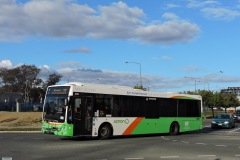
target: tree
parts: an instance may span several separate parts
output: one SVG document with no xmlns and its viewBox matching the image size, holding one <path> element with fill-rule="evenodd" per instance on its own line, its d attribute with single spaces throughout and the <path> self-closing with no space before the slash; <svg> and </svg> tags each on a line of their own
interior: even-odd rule
<svg viewBox="0 0 240 160">
<path fill-rule="evenodd" d="M 142 85 L 139 86 L 138 84 L 132 88 L 136 89 L 140 89 L 146 91 L 146 87 L 145 89 Z"/>
<path fill-rule="evenodd" d="M 62 75 L 55 72 L 52 74 L 50 74 L 48 78 L 44 84 L 44 87 L 42 87 L 46 90 L 48 86 L 57 84 L 61 79 L 62 77 Z"/>
<path fill-rule="evenodd" d="M 24 97 L 24 101 L 27 102 L 29 101 L 31 89 L 33 88 L 33 86 L 37 80 L 37 78 L 36 78 L 40 71 L 41 70 L 36 67 L 37 66 L 31 65 L 23 65 L 19 67 L 20 73 L 19 77 L 21 81 L 22 84 L 26 83 L 25 84 L 24 86 L 23 84 L 21 90 L 24 94 L 25 92 Z"/>
<path fill-rule="evenodd" d="M 211 104 L 212 102 L 212 108 L 213 106 L 212 111 L 214 111 L 213 108 L 220 108 L 222 106 L 223 102 L 223 98 L 221 93 L 219 92 L 215 92 L 212 97 Z M 214 112 L 212 112 L 213 114 L 213 118 L 214 116 Z"/>
<path fill-rule="evenodd" d="M 35 80 L 40 71 L 36 66 L 32 65 L 24 65 L 26 64 L 19 66 L 12 69 L 1 68 L 0 72 L 0 76 L 2 80 L 3 86 L 2 85 L 2 90 L 6 92 L 19 92 L 23 94 L 23 97 L 25 102 L 29 101 L 29 95 Z"/>
<path fill-rule="evenodd" d="M 45 94 L 45 92 L 42 85 L 43 84 L 43 80 L 41 79 L 37 79 L 35 80 L 34 81 L 34 82 L 32 86 L 32 89 L 30 91 L 30 96 L 32 101 L 35 102 L 42 103 L 43 98 Z"/>
<path fill-rule="evenodd" d="M 39 70 L 35 65 L 25 65 L 26 64 L 10 69 L 4 68 L 0 68 L 0 70 L 1 88 L 2 92 L 18 92 L 22 93 L 24 102 L 29 102 L 30 100 L 37 101 L 41 101 L 43 98 L 45 94 L 46 89 L 48 86 L 57 84 L 61 79 L 62 75 L 61 75 L 57 73 L 50 74 L 48 78 L 45 83 L 42 79 L 38 79 L 37 77 L 40 72 L 40 68 Z"/>
<path fill-rule="evenodd" d="M 202 101 L 204 109 L 206 109 L 206 107 L 211 108 L 212 112 L 213 117 L 214 115 L 214 105 L 212 101 L 213 99 L 213 95 L 214 95 L 212 91 L 204 90 L 200 90 L 199 92 L 198 90 L 198 94 L 202 96 Z"/>
<path fill-rule="evenodd" d="M 48 79 L 44 82 L 43 80 L 39 79 L 36 80 L 34 84 L 34 86 L 31 91 L 31 96 L 35 102 L 39 101 L 41 104 L 45 96 L 46 90 L 48 86 L 57 84 L 61 79 L 62 75 L 55 72 L 54 73 L 49 75 Z M 38 86 L 39 84 L 40 86 L 40 87 Z"/>
<path fill-rule="evenodd" d="M 212 116 L 214 116 L 214 108 L 218 108 L 223 107 L 225 110 L 226 113 L 227 108 L 231 107 L 235 107 L 235 111 L 236 109 L 236 107 L 240 104 L 236 94 L 230 93 L 226 93 L 224 94 L 219 92 L 215 92 L 208 90 L 199 90 L 197 94 L 198 94 L 202 96 L 203 107 L 205 110 L 205 107 L 211 108 L 212 112 Z M 185 92 L 183 93 L 192 94 L 196 94 L 193 92 Z"/>
<path fill-rule="evenodd" d="M 239 103 L 237 97 L 234 93 L 225 93 L 221 95 L 223 96 L 222 97 L 223 101 L 222 106 L 225 110 L 226 113 L 227 108 L 232 107 L 236 107 L 238 104 Z"/>
<path fill-rule="evenodd" d="M 19 90 L 18 81 L 16 75 L 20 72 L 16 68 L 8 70 L 7 68 L 1 68 L 0 70 L 0 74 L 2 86 L 2 91 L 5 92 L 12 92 L 17 91 Z"/>
</svg>

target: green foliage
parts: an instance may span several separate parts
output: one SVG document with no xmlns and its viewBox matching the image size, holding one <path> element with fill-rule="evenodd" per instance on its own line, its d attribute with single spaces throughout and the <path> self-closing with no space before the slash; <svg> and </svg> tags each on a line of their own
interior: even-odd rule
<svg viewBox="0 0 240 160">
<path fill-rule="evenodd" d="M 225 110 L 225 112 L 227 108 L 232 107 L 236 107 L 239 103 L 239 102 L 235 94 L 231 93 L 226 93 L 228 94 L 225 93 L 223 94 L 222 95 L 222 99 L 223 101 L 222 106 Z"/>
<path fill-rule="evenodd" d="M 2 89 L 3 91 L 20 92 L 25 94 L 29 92 L 30 86 L 30 84 L 32 84 L 36 78 L 40 71 L 36 66 L 32 65 L 24 65 L 26 64 L 22 65 L 12 69 L 1 68 L 0 73 L 0 77 L 2 80 Z"/>
<path fill-rule="evenodd" d="M 218 108 L 223 107 L 225 110 L 226 113 L 226 109 L 230 107 L 237 107 L 239 104 L 239 100 L 237 99 L 237 95 L 232 93 L 227 93 L 215 92 L 208 90 L 199 90 L 199 91 L 195 93 L 196 92 L 190 93 L 192 92 L 185 92 L 183 93 L 194 94 L 198 94 L 202 96 L 202 99 L 203 107 L 207 107 L 211 109 L 212 110 L 212 114 L 214 117 L 214 108 Z"/>
<path fill-rule="evenodd" d="M 44 84 L 44 86 L 43 86 L 45 90 L 46 90 L 48 86 L 57 84 L 61 79 L 62 75 L 61 75 L 57 73 L 52 73 L 54 74 L 50 74 L 48 79 Z"/>
<path fill-rule="evenodd" d="M 39 102 L 44 97 L 46 88 L 50 85 L 53 85 L 58 83 L 61 79 L 62 75 L 56 73 L 50 74 L 48 79 L 47 79 L 45 83 L 42 79 L 37 78 L 41 70 L 35 66 L 33 65 L 24 65 L 26 64 L 10 69 L 4 68 L 0 68 L 0 76 L 1 84 L 0 88 L 2 92 L 17 92 L 22 93 L 24 102 L 28 102 L 30 100 L 37 101 Z"/>
<path fill-rule="evenodd" d="M 138 84 L 132 88 L 136 89 L 140 89 L 146 91 L 146 87 L 145 89 L 142 85 L 138 86 Z"/>
</svg>

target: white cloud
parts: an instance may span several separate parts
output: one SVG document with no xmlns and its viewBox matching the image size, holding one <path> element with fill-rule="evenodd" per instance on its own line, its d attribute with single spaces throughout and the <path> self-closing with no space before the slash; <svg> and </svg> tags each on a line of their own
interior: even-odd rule
<svg viewBox="0 0 240 160">
<path fill-rule="evenodd" d="M 56 66 L 63 67 L 70 67 L 71 68 L 82 67 L 82 65 L 78 62 L 72 61 L 68 61 L 66 62 L 61 62 L 56 64 Z"/>
<path fill-rule="evenodd" d="M 190 8 L 195 8 L 208 6 L 212 5 L 216 6 L 214 5 L 218 5 L 221 3 L 219 1 L 213 0 L 203 0 L 205 1 L 201 0 L 188 0 L 188 5 L 186 5 Z"/>
<path fill-rule="evenodd" d="M 162 59 L 167 60 L 171 60 L 173 58 L 169 56 L 162 56 Z"/>
<path fill-rule="evenodd" d="M 172 13 L 165 13 L 164 15 L 163 13 L 163 18 L 170 19 L 179 19 L 179 17 Z"/>
<path fill-rule="evenodd" d="M 9 60 L 1 60 L 0 63 L 0 68 L 8 68 L 8 69 L 13 67 L 13 65 L 11 61 Z"/>
<path fill-rule="evenodd" d="M 205 1 L 199 0 L 188 0 L 187 8 L 200 8 L 200 10 L 204 15 L 206 17 L 210 19 L 221 20 L 231 20 L 235 18 L 240 16 L 239 5 L 239 1 L 231 1 L 231 3 L 226 1 L 227 2 L 222 1 L 212 0 L 203 0 Z M 230 3 L 231 5 L 228 4 Z"/>
<path fill-rule="evenodd" d="M 204 14 L 207 17 L 211 19 L 216 19 L 231 20 L 235 18 L 240 16 L 240 11 L 227 9 L 228 8 L 224 8 L 218 7 L 220 8 L 205 8 L 201 10 Z"/>
<path fill-rule="evenodd" d="M 197 34 L 200 30 L 198 26 L 189 22 L 185 21 L 177 20 L 172 20 L 168 21 L 163 23 L 164 24 L 155 25 L 151 25 L 143 27 L 139 27 L 136 31 L 137 34 L 139 39 L 142 41 L 149 43 L 171 43 L 182 42 L 186 42 L 197 36 Z"/>
<path fill-rule="evenodd" d="M 71 62 L 67 62 L 61 67 L 64 67 L 57 70 L 52 69 L 49 65 L 43 65 L 38 67 L 41 71 L 38 78 L 45 80 L 47 79 L 49 75 L 55 72 L 63 75 L 60 83 L 73 82 L 93 83 L 110 84 L 126 86 L 132 87 L 140 83 L 139 74 L 135 73 L 127 72 L 123 72 L 111 71 L 95 69 L 85 66 L 79 64 L 77 67 L 77 64 L 74 68 L 70 67 L 65 67 Z M 187 80 L 187 79 L 183 77 L 172 79 L 160 76 L 148 75 L 143 74 L 142 77 L 143 86 L 150 90 L 161 91 L 172 91 L 181 90 L 185 86 L 189 86 L 189 82 L 191 79 Z M 240 79 L 236 77 L 228 77 L 216 76 L 220 74 L 209 74 L 211 75 L 195 77 L 199 80 L 204 81 L 217 83 L 235 82 L 239 82 Z M 11 60 L 1 60 L 0 64 L 8 64 L 3 66 L 9 66 L 9 67 L 13 66 Z M 187 72 L 188 71 L 198 71 L 199 69 L 198 67 L 190 66 L 185 68 Z"/>
<path fill-rule="evenodd" d="M 182 69 L 185 71 L 189 71 L 187 72 L 191 71 L 189 72 L 195 72 L 201 70 L 199 67 L 195 66 L 187 66 Z"/>
<path fill-rule="evenodd" d="M 5 0 L 0 2 L 0 41 L 6 41 L 19 40 L 33 36 L 39 36 L 59 38 L 67 38 L 71 37 L 80 38 L 102 38 L 125 39 L 129 40 L 133 39 L 147 43 L 172 43 L 189 41 L 194 38 L 199 33 L 199 28 L 196 24 L 186 21 L 180 20 L 176 22 L 175 20 L 171 19 L 157 25 L 152 25 L 152 22 L 163 20 L 154 20 L 148 23 L 146 22 L 148 21 L 143 10 L 137 7 L 130 7 L 125 3 L 120 1 L 120 2 L 113 3 L 109 6 L 99 6 L 98 10 L 96 10 L 87 5 L 83 5 L 79 4 L 75 1 L 67 0 L 32 0 L 20 4 L 13 0 L 9 1 Z M 167 13 L 164 17 L 178 17 L 175 15 Z"/>
<path fill-rule="evenodd" d="M 41 69 L 40 73 L 39 74 L 39 78 L 43 79 L 44 80 L 48 79 L 49 75 L 55 73 L 53 72 L 57 72 L 51 68 L 51 67 L 47 65 L 43 65 L 37 68 Z"/>
<path fill-rule="evenodd" d="M 59 73 L 65 76 L 62 77 L 62 82 L 64 83 L 69 81 L 70 82 L 80 82 L 91 83 L 110 84 L 119 85 L 132 87 L 136 85 L 140 85 L 140 83 L 139 74 L 126 72 L 119 72 L 103 70 L 94 69 L 86 68 L 63 68 L 58 70 L 58 74 Z M 162 77 L 150 75 L 142 75 L 143 86 L 148 87 L 157 90 L 156 86 L 164 86 L 164 84 L 169 82 L 169 80 L 166 80 Z"/>
<path fill-rule="evenodd" d="M 174 4 L 170 3 L 172 4 L 166 4 L 166 7 L 165 8 L 169 9 L 174 8 L 178 8 L 182 6 Z"/>
<path fill-rule="evenodd" d="M 66 53 L 91 53 L 91 50 L 90 49 L 85 47 L 82 47 L 80 48 L 68 50 L 63 51 Z"/>
</svg>

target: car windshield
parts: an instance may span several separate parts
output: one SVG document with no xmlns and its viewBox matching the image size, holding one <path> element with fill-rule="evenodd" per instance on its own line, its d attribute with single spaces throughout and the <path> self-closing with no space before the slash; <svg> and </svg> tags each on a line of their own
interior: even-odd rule
<svg viewBox="0 0 240 160">
<path fill-rule="evenodd" d="M 230 119 L 230 115 L 225 115 L 219 114 L 221 115 L 217 115 L 213 118 L 218 119 Z"/>
</svg>

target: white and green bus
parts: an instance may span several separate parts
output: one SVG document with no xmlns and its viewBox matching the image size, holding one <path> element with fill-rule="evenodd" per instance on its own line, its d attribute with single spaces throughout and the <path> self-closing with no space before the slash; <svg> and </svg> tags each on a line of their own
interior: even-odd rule
<svg viewBox="0 0 240 160">
<path fill-rule="evenodd" d="M 42 118 L 42 133 L 51 133 L 60 136 L 83 136 L 98 137 L 101 139 L 107 139 L 113 136 L 128 135 L 152 134 L 167 133 L 171 135 L 176 135 L 182 132 L 184 132 L 202 129 L 202 98 L 198 95 L 192 95 L 173 93 L 153 92 L 133 89 L 133 88 L 114 85 L 107 85 L 72 82 L 64 85 L 54 85 L 48 87 L 44 103 Z"/>
</svg>

